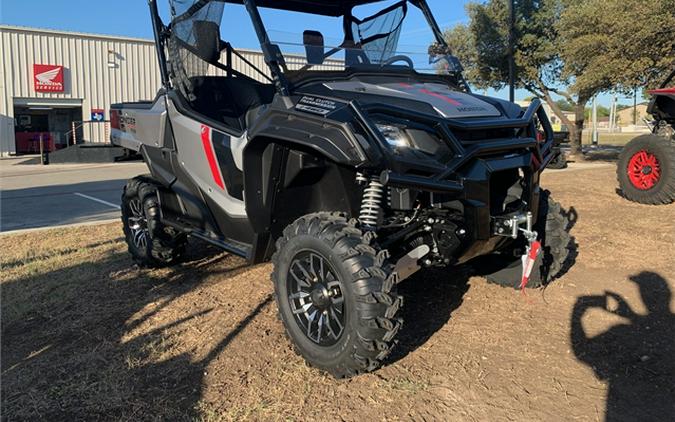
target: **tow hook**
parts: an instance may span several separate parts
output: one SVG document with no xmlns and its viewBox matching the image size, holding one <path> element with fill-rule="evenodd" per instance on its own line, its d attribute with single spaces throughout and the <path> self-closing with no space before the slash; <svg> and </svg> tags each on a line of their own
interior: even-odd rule
<svg viewBox="0 0 675 422">
<path fill-rule="evenodd" d="M 521 213 L 513 215 L 509 217 L 493 217 L 493 232 L 495 235 L 517 239 L 521 232 L 528 243 L 525 253 L 521 256 L 522 268 L 522 273 L 521 282 L 518 288 L 524 289 L 527 285 L 536 260 L 541 250 L 541 244 L 538 240 L 538 233 L 533 228 L 533 217 L 532 213 L 528 211 L 527 213 Z"/>
</svg>

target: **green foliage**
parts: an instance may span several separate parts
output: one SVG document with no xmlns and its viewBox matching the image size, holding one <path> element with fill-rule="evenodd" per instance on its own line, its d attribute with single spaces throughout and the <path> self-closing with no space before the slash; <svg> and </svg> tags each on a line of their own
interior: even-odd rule
<svg viewBox="0 0 675 422">
<path fill-rule="evenodd" d="M 610 115 L 610 109 L 607 107 L 601 105 L 597 105 L 597 114 L 598 118 L 607 117 L 611 116 Z M 592 115 L 592 108 L 590 107 L 586 107 L 585 110 L 585 117 L 586 119 L 590 119 Z"/>
<path fill-rule="evenodd" d="M 516 47 L 515 58 L 518 75 L 518 86 L 541 96 L 547 91 L 562 94 L 569 103 L 574 103 L 574 97 L 586 101 L 601 92 L 612 91 L 630 92 L 636 87 L 658 85 L 675 66 L 675 0 L 656 0 L 648 2 L 641 0 L 528 0 L 516 2 Z M 478 88 L 504 88 L 508 81 L 508 10 L 506 0 L 489 0 L 484 3 L 469 3 L 466 8 L 471 23 L 458 25 L 445 32 L 446 39 L 464 65 L 468 81 Z"/>
<path fill-rule="evenodd" d="M 592 94 L 603 91 L 614 90 L 630 93 L 635 87 L 658 86 L 675 67 L 675 0 L 569 0 L 561 0 L 562 12 L 557 26 L 559 31 L 561 56 L 565 62 L 564 75 L 574 81 L 571 87 L 574 92 Z"/>
<path fill-rule="evenodd" d="M 467 79 L 475 86 L 482 89 L 489 88 L 500 89 L 505 87 L 508 82 L 508 10 L 504 1 L 492 0 L 485 3 L 471 3 L 467 5 L 467 12 L 471 22 L 467 25 L 460 24 L 445 32 L 445 37 L 454 52 L 464 64 Z M 518 1 L 516 20 L 516 36 L 517 40 L 515 59 L 519 78 L 518 85 L 522 88 L 535 87 L 540 79 L 552 83 L 556 82 L 562 70 L 560 61 L 557 56 L 555 22 L 558 17 L 554 4 L 556 0 L 545 0 L 540 2 L 528 1 Z"/>
<path fill-rule="evenodd" d="M 561 110 L 566 112 L 570 112 L 574 111 L 574 104 L 573 104 L 569 102 L 565 99 L 560 99 L 556 101 L 555 102 Z"/>
<path fill-rule="evenodd" d="M 592 97 L 603 92 L 629 92 L 638 87 L 657 86 L 675 66 L 675 0 L 518 0 L 516 4 L 516 43 L 514 56 L 517 70 L 517 87 L 526 89 L 547 102 L 564 123 L 572 123 L 563 115 L 563 111 L 581 110 Z M 444 32 L 446 39 L 465 66 L 467 82 L 479 88 L 504 88 L 508 82 L 508 0 L 487 0 L 480 3 L 471 3 L 466 6 L 471 23 L 457 26 Z M 583 115 L 579 115 L 573 132 L 573 144 L 580 149 Z M 564 99 L 555 102 L 554 94 Z"/>
</svg>

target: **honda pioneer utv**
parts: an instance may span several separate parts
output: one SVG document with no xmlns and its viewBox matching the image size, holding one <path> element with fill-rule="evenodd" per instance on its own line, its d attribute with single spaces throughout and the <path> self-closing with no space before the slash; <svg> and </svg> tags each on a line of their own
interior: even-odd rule
<svg viewBox="0 0 675 422">
<path fill-rule="evenodd" d="M 652 133 L 639 136 L 628 143 L 623 149 L 619 157 L 617 168 L 617 177 L 620 188 L 619 193 L 625 198 L 635 202 L 652 205 L 669 204 L 675 201 L 675 84 L 668 87 L 675 77 L 674 70 L 658 89 L 648 91 L 652 98 L 646 111 L 653 116 L 654 120 L 651 125 Z"/>
<path fill-rule="evenodd" d="M 299 353 L 311 364 L 341 378 L 377 368 L 391 350 L 402 322 L 398 314 L 403 302 L 396 285 L 422 267 L 447 267 L 473 264 L 492 281 L 517 288 L 542 285 L 558 275 L 568 254 L 567 223 L 559 205 L 539 185 L 540 174 L 552 158 L 553 132 L 539 101 L 535 100 L 526 110 L 513 103 L 472 94 L 463 79 L 459 62 L 450 52 L 425 0 L 382 1 L 370 0 L 293 0 L 171 1 L 171 24 L 162 22 L 155 0 L 149 0 L 163 85 L 154 102 L 113 105 L 113 142 L 140 151 L 152 175 L 130 179 L 123 194 L 122 218 L 130 253 L 139 264 L 149 266 L 171 265 L 182 256 L 188 235 L 210 242 L 253 263 L 273 261 L 272 279 L 281 321 Z M 315 26 L 303 32 L 299 40 L 273 40 L 263 21 L 264 8 L 279 9 L 273 13 L 299 13 L 307 23 L 334 22 L 341 39 L 330 47 Z M 220 19 L 243 4 L 261 46 L 264 61 L 235 49 L 220 38 Z M 420 35 L 419 22 L 425 22 L 428 38 L 422 52 L 402 47 L 400 41 Z M 406 25 L 411 15 L 418 14 L 413 32 Z"/>
</svg>

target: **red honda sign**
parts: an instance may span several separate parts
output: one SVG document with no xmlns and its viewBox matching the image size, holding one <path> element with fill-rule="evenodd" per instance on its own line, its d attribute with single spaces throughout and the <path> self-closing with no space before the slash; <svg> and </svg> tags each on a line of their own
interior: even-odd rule
<svg viewBox="0 0 675 422">
<path fill-rule="evenodd" d="M 64 79 L 64 70 L 63 66 L 53 65 L 35 64 L 33 65 L 34 75 L 34 88 L 36 92 L 58 92 L 56 93 L 64 92 L 65 88 Z"/>
</svg>

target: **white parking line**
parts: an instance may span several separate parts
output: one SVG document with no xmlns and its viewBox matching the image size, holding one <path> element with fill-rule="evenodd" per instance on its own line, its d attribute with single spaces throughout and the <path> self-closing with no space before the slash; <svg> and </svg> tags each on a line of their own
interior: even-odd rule
<svg viewBox="0 0 675 422">
<path fill-rule="evenodd" d="M 94 201 L 99 203 L 119 210 L 122 208 L 118 205 L 87 195 L 81 193 L 75 192 L 74 195 Z"/>
</svg>

